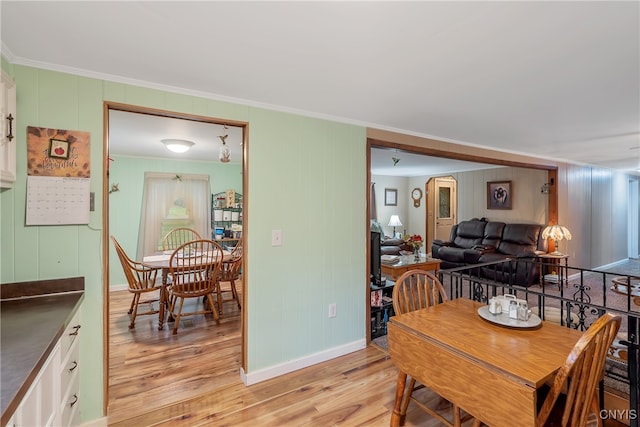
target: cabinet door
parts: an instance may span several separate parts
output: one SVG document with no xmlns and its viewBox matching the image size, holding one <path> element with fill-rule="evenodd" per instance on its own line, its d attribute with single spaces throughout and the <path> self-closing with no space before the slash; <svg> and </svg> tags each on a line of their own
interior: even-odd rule
<svg viewBox="0 0 640 427">
<path fill-rule="evenodd" d="M 60 345 L 58 344 L 39 372 L 36 378 L 17 409 L 14 419 L 16 426 L 52 426 L 56 424 L 56 419 L 58 403 L 60 399 L 58 374 L 60 361 Z"/>
<path fill-rule="evenodd" d="M 0 188 L 11 188 L 16 179 L 16 140 L 15 136 L 16 122 L 16 91 L 15 84 L 9 75 L 2 71 L 0 79 L 0 120 L 1 124 L 0 129 Z"/>
</svg>

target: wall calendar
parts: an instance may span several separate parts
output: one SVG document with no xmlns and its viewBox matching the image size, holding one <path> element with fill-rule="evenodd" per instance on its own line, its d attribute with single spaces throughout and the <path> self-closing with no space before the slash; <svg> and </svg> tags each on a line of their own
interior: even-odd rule
<svg viewBox="0 0 640 427">
<path fill-rule="evenodd" d="M 83 178 L 51 177 L 27 176 L 26 225 L 54 225 L 89 224 L 90 216 L 90 179 Z"/>
</svg>

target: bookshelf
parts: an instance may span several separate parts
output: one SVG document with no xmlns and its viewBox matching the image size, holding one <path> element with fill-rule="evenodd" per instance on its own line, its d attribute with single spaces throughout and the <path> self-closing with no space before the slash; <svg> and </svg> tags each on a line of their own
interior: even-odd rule
<svg viewBox="0 0 640 427">
<path fill-rule="evenodd" d="M 228 191 L 216 193 L 211 195 L 211 221 L 212 239 L 220 243 L 223 247 L 234 246 L 242 237 L 243 204 L 242 194 L 238 193 L 233 190 L 226 190 Z"/>
</svg>

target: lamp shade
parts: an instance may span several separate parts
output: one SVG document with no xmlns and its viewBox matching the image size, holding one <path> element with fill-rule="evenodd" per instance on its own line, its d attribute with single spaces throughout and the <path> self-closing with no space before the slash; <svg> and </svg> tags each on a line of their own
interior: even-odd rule
<svg viewBox="0 0 640 427">
<path fill-rule="evenodd" d="M 400 220 L 398 215 L 391 215 L 388 225 L 389 226 L 393 227 L 402 226 L 402 224 Z"/>
<path fill-rule="evenodd" d="M 164 139 L 160 141 L 166 146 L 166 148 L 169 150 L 176 153 L 183 153 L 189 150 L 194 144 L 194 142 L 186 140 L 178 139 Z"/>
<path fill-rule="evenodd" d="M 558 250 L 558 242 L 561 240 L 571 240 L 571 234 L 569 230 L 565 227 L 561 225 L 556 224 L 548 226 L 543 230 L 542 234 L 542 238 L 545 239 L 549 238 L 555 241 L 555 251 L 551 253 L 554 255 L 559 255 L 560 253 Z"/>
</svg>

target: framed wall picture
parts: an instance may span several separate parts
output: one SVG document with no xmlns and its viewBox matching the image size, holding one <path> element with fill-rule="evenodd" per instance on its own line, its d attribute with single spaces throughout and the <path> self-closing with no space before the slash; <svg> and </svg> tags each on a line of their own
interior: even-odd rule
<svg viewBox="0 0 640 427">
<path fill-rule="evenodd" d="M 57 139 L 51 138 L 50 140 L 49 153 L 49 157 L 53 158 L 68 159 L 69 157 L 69 147 L 70 143 L 68 141 Z"/>
<path fill-rule="evenodd" d="M 511 181 L 496 181 L 494 182 L 487 182 L 487 209 L 503 209 L 508 210 L 512 209 L 513 192 L 512 183 Z"/>
<path fill-rule="evenodd" d="M 385 197 L 384 202 L 385 206 L 397 206 L 397 189 L 395 189 L 385 188 Z"/>
</svg>

